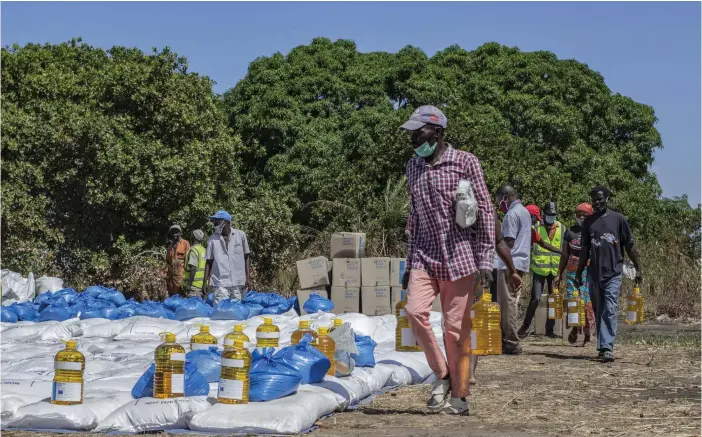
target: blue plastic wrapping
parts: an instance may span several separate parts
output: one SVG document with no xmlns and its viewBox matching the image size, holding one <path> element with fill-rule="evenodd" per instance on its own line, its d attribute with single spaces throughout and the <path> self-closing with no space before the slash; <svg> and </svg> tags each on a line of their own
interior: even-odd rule
<svg viewBox="0 0 702 437">
<path fill-rule="evenodd" d="M 321 352 L 317 348 L 310 344 L 313 340 L 311 335 L 305 334 L 297 345 L 285 347 L 279 350 L 274 356 L 274 360 L 279 360 L 286 364 L 290 367 L 296 369 L 301 377 L 301 383 L 304 384 L 316 383 L 321 381 L 331 366 L 330 360 Z"/>
<path fill-rule="evenodd" d="M 245 320 L 249 318 L 249 308 L 245 305 L 237 301 L 230 299 L 226 299 L 219 302 L 212 315 L 211 314 L 211 319 L 216 320 Z"/>
<path fill-rule="evenodd" d="M 217 382 L 219 381 L 221 373 L 221 353 L 216 346 L 211 346 L 210 348 L 202 350 L 191 351 L 186 354 L 186 362 L 190 362 L 194 364 L 201 375 L 202 374 L 208 383 Z"/>
<path fill-rule="evenodd" d="M 155 318 L 169 318 L 167 311 L 161 303 L 150 301 L 144 301 L 139 305 L 135 307 L 136 315 L 145 316 Z"/>
<path fill-rule="evenodd" d="M 55 300 L 57 301 L 52 301 L 52 304 L 46 307 L 41 311 L 37 320 L 39 322 L 54 320 L 57 321 L 63 321 L 71 318 L 75 313 L 68 306 L 65 300 L 61 299 Z"/>
<path fill-rule="evenodd" d="M 185 366 L 185 377 L 184 394 L 186 397 L 193 396 L 203 396 L 209 394 L 209 385 L 204 376 L 197 370 L 197 366 L 186 361 Z M 132 397 L 136 399 L 140 398 L 153 396 L 153 384 L 155 369 L 155 364 L 152 364 L 144 373 L 135 384 L 131 392 Z"/>
<path fill-rule="evenodd" d="M 350 356 L 354 359 L 356 367 L 374 367 L 375 365 L 374 351 L 377 344 L 370 336 L 360 336 L 354 333 L 354 338 L 356 346 L 359 351 L 359 354 L 353 354 Z"/>
<path fill-rule="evenodd" d="M 209 293 L 206 298 L 205 303 L 211 306 L 213 306 L 214 297 L 214 293 Z"/>
<path fill-rule="evenodd" d="M 263 307 L 259 304 L 251 303 L 247 303 L 245 304 L 249 310 L 249 318 L 260 315 L 263 309 Z"/>
<path fill-rule="evenodd" d="M 243 301 L 246 304 L 250 304 L 248 303 L 254 304 L 261 305 L 263 309 L 263 302 L 265 298 L 265 294 L 264 293 L 260 293 L 254 290 L 251 290 L 244 296 Z"/>
<path fill-rule="evenodd" d="M 14 323 L 18 321 L 18 317 L 17 314 L 8 307 L 4 306 L 1 310 L 0 317 L 1 317 L 1 321 L 4 322 Z"/>
<path fill-rule="evenodd" d="M 312 294 L 303 306 L 303 310 L 309 314 L 314 314 L 320 311 L 323 312 L 330 312 L 334 309 L 334 304 L 332 301 L 317 294 Z"/>
<path fill-rule="evenodd" d="M 198 317 L 210 317 L 215 310 L 200 299 L 191 297 L 182 300 L 180 306 L 176 309 L 175 314 L 176 320 L 183 321 Z"/>
<path fill-rule="evenodd" d="M 174 295 L 169 297 L 165 299 L 163 303 L 164 307 L 171 311 L 175 311 L 180 305 L 182 301 L 182 297 L 178 295 Z"/>
<path fill-rule="evenodd" d="M 50 301 L 60 298 L 66 301 L 69 305 L 75 301 L 78 297 L 78 293 L 74 289 L 70 288 L 65 288 L 52 293 L 51 292 Z"/>
<path fill-rule="evenodd" d="M 36 321 L 39 314 L 34 304 L 30 302 L 24 302 L 22 303 L 14 303 L 8 307 L 12 311 L 17 315 L 17 321 Z"/>
<path fill-rule="evenodd" d="M 111 302 L 118 307 L 122 305 L 127 301 L 123 294 L 115 289 L 106 289 L 104 293 L 97 297 L 102 300 L 106 300 Z"/>
<path fill-rule="evenodd" d="M 104 293 L 105 289 L 104 287 L 95 285 L 96 286 L 91 286 L 86 288 L 83 292 L 82 294 L 87 295 L 91 297 L 96 298 L 99 296 Z"/>
<path fill-rule="evenodd" d="M 296 393 L 302 379 L 298 371 L 275 357 L 272 349 L 267 349 L 263 355 L 257 355 L 258 359 L 253 362 L 250 374 L 250 383 L 249 400 L 255 402 L 268 401 L 280 398 Z"/>
</svg>

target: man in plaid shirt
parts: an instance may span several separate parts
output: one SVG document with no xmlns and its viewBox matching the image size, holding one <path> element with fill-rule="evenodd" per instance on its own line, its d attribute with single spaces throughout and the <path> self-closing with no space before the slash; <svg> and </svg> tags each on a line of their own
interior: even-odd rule
<svg viewBox="0 0 702 437">
<path fill-rule="evenodd" d="M 416 156 L 409 160 L 406 173 L 411 200 L 411 209 L 407 227 L 409 242 L 407 265 L 403 286 L 407 291 L 406 313 L 414 334 L 425 353 L 429 364 L 436 376 L 427 406 L 432 410 L 448 414 L 468 414 L 467 397 L 470 393 L 469 375 L 471 322 L 470 317 L 475 281 L 480 279 L 486 287 L 492 279 L 492 269 L 495 246 L 495 215 L 479 161 L 475 156 L 467 152 L 456 150 L 444 141 L 444 132 L 447 122 L 443 113 L 433 105 L 419 107 L 401 128 L 410 132 Z M 456 216 L 456 192 L 462 179 L 470 182 L 478 208 L 475 223 L 466 228 L 458 226 Z M 444 320 L 444 342 L 446 353 L 445 359 L 431 329 L 429 318 L 432 302 L 438 293 Z"/>
</svg>

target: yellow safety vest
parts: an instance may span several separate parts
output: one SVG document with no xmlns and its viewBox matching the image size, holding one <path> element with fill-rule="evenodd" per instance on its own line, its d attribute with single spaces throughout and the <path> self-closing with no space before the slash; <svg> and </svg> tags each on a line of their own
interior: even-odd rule
<svg viewBox="0 0 702 437">
<path fill-rule="evenodd" d="M 535 243 L 533 245 L 531 257 L 531 269 L 534 273 L 542 276 L 557 275 L 560 259 L 560 255 L 554 252 L 549 251 Z M 556 248 L 560 248 L 565 228 L 560 222 L 556 221 L 555 225 L 558 227 L 554 235 L 553 239 L 549 239 L 549 233 L 545 226 L 538 224 L 537 231 L 543 241 Z"/>
<path fill-rule="evenodd" d="M 183 285 L 187 286 L 190 274 L 190 267 L 188 263 L 191 251 L 195 251 L 197 258 L 197 265 L 193 281 L 192 286 L 196 288 L 200 288 L 203 286 L 204 280 L 206 261 L 205 257 L 206 255 L 206 250 L 201 244 L 196 244 L 190 248 L 186 254 L 184 262 L 185 266 L 183 280 Z"/>
</svg>

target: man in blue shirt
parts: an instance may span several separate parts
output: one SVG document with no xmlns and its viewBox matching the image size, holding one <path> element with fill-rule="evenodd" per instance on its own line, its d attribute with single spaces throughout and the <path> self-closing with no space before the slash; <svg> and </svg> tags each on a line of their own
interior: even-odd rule
<svg viewBox="0 0 702 437">
<path fill-rule="evenodd" d="M 531 237 L 531 216 L 517 196 L 513 187 L 505 185 L 496 190 L 495 201 L 500 209 L 505 215 L 502 225 L 502 232 L 505 243 L 509 246 L 514 265 L 519 275 L 523 276 L 529 269 L 530 263 Z M 521 353 L 521 347 L 519 343 L 517 318 L 518 314 L 518 303 L 520 290 L 513 287 L 506 266 L 499 258 L 496 263 L 498 272 L 497 279 L 497 300 L 501 308 L 501 325 L 503 337 L 503 353 L 516 355 Z"/>
</svg>

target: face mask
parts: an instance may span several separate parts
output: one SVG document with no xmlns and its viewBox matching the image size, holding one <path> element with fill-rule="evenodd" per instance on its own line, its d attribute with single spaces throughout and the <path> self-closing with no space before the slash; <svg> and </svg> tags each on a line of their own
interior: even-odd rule
<svg viewBox="0 0 702 437">
<path fill-rule="evenodd" d="M 544 219 L 544 223 L 548 225 L 552 225 L 554 222 L 554 218 L 549 216 L 546 216 Z"/>
<path fill-rule="evenodd" d="M 508 206 L 509 206 L 506 200 L 504 198 L 500 201 L 499 206 L 500 210 L 504 213 L 507 213 L 508 211 Z"/>
<path fill-rule="evenodd" d="M 576 223 L 578 226 L 582 226 L 584 221 L 584 219 L 578 218 L 575 219 Z"/>
<path fill-rule="evenodd" d="M 219 225 L 215 226 L 214 233 L 220 235 L 218 234 L 222 234 L 224 228 L 226 223 L 225 222 L 221 222 Z"/>
<path fill-rule="evenodd" d="M 430 157 L 434 152 L 437 145 L 437 143 L 435 143 L 431 146 L 430 147 L 428 141 L 423 144 L 415 149 L 415 153 L 419 156 L 425 158 Z"/>
</svg>

